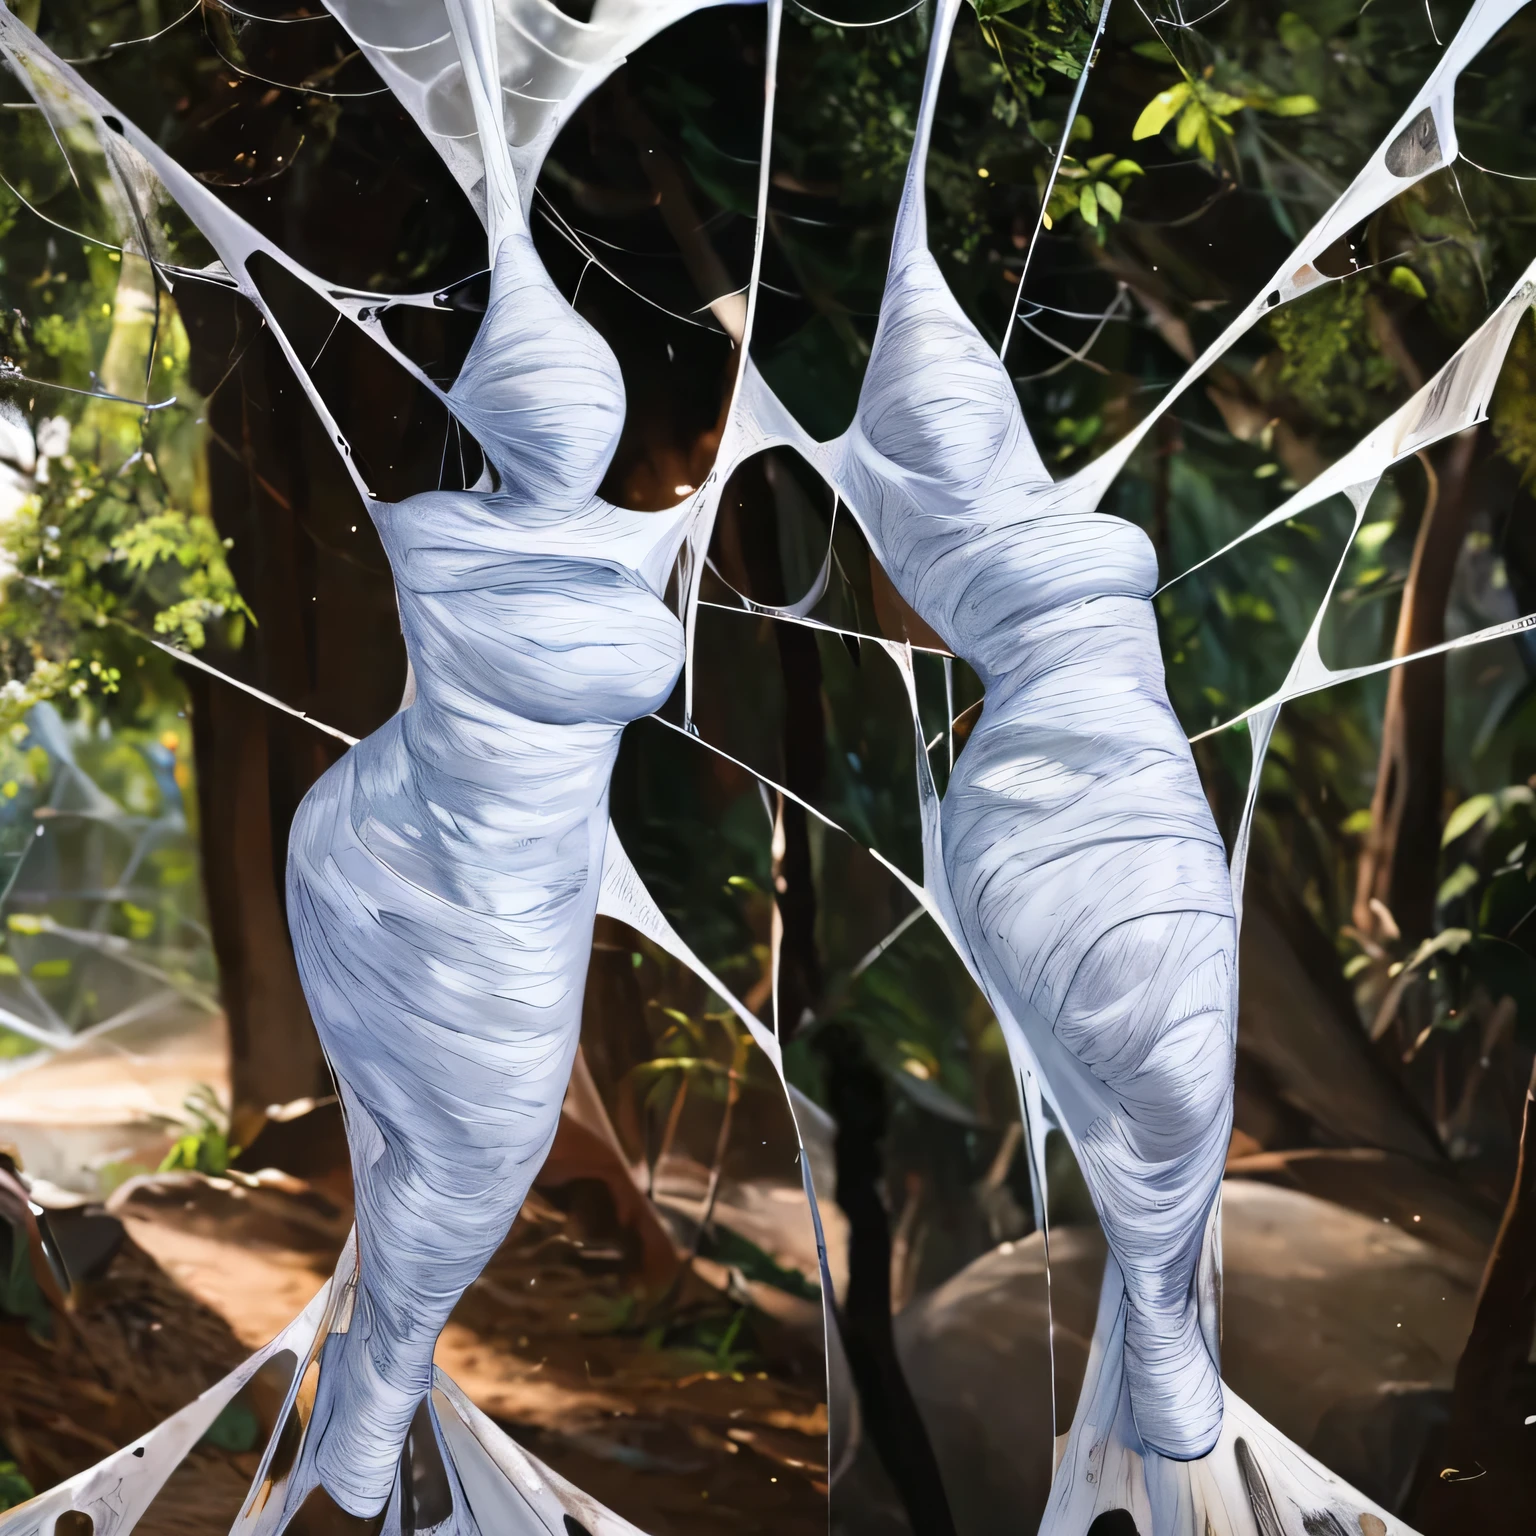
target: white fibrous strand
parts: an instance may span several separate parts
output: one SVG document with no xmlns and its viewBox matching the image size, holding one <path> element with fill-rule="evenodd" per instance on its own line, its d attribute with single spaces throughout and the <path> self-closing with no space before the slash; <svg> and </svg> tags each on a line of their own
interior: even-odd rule
<svg viewBox="0 0 1536 1536">
<path fill-rule="evenodd" d="M 1254 749 L 1247 809 L 1231 851 L 1223 848 L 1166 692 L 1152 607 L 1157 566 L 1145 535 L 1097 506 L 1159 414 L 1268 311 L 1325 282 L 1314 258 L 1388 199 L 1455 159 L 1455 82 L 1524 0 L 1479 0 L 1393 131 L 1267 286 L 1134 431 L 1075 477 L 1053 483 L 1029 436 L 1011 379 L 949 292 L 928 247 L 923 201 L 928 139 L 958 0 L 938 0 L 924 91 L 874 345 L 853 426 L 831 443 L 809 439 L 751 364 L 750 345 L 763 234 L 780 1 L 769 0 L 756 256 L 738 337 L 741 363 L 714 470 L 672 513 L 642 516 L 596 496 L 625 417 L 614 356 L 558 292 L 537 258 L 525 221 L 543 156 L 574 109 L 637 45 L 701 6 L 701 0 L 600 0 L 584 24 L 541 0 L 327 0 L 485 218 L 491 300 L 460 377 L 446 394 L 392 346 L 378 316 L 394 299 L 331 288 L 235 216 L 1 8 L 0 50 L 50 118 L 94 133 L 120 186 L 178 201 L 220 253 L 221 268 L 176 277 L 223 282 L 260 307 L 367 503 L 393 568 L 413 682 L 399 714 L 337 762 L 306 797 L 292 832 L 288 903 L 300 973 L 344 1103 L 357 1191 L 357 1230 L 324 1292 L 266 1350 L 137 1444 L 0 1518 L 0 1536 L 43 1536 L 65 1510 L 89 1513 L 98 1536 L 129 1532 L 175 1465 L 258 1367 L 283 1365 L 300 1442 L 288 1465 L 269 1443 L 235 1533 L 276 1536 L 318 1482 L 346 1509 L 401 1530 L 402 1449 L 413 1425 L 428 1425 L 449 1477 L 452 1536 L 572 1528 L 620 1536 L 635 1528 L 555 1476 L 493 1427 L 430 1362 L 440 1327 L 510 1227 L 552 1140 L 573 1059 L 595 912 L 617 916 L 698 972 L 736 1011 L 783 1080 L 779 1041 L 719 983 L 657 909 L 608 822 L 607 789 L 623 725 L 657 710 L 688 661 L 712 521 L 730 472 L 765 447 L 793 446 L 834 488 L 906 601 L 983 680 L 986 704 L 939 798 L 922 736 L 910 647 L 880 642 L 902 676 L 916 735 L 924 878 L 896 874 L 947 936 L 996 1011 L 1015 1066 L 1041 1218 L 1047 1129 L 1064 1133 L 1085 1175 L 1110 1246 L 1088 1370 L 1044 1519 L 1047 1536 L 1083 1536 L 1102 1513 L 1125 1510 L 1143 1536 L 1245 1536 L 1252 1530 L 1406 1530 L 1284 1438 L 1220 1381 L 1220 1179 L 1230 1131 L 1242 874 L 1262 754 L 1285 700 L 1361 673 L 1329 671 L 1316 650 L 1322 608 L 1284 686 L 1246 712 Z M 385 503 L 370 494 L 327 407 L 247 270 L 256 253 L 270 257 L 412 371 L 481 447 L 489 468 L 478 487 Z M 1481 419 L 1515 325 L 1536 292 L 1534 268 L 1425 389 L 1245 538 L 1339 493 L 1362 511 L 1377 479 L 1396 461 Z M 771 611 L 775 621 L 810 624 L 827 566 L 811 596 Z M 1450 641 L 1470 645 L 1533 623 L 1529 617 Z M 807 1157 L 800 1158 L 810 1213 L 820 1227 Z M 662 602 L 675 571 L 681 615 Z"/>
</svg>

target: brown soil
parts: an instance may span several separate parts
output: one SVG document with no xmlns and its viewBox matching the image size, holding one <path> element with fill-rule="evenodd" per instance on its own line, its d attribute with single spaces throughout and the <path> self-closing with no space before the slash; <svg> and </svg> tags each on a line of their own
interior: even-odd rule
<svg viewBox="0 0 1536 1536">
<path fill-rule="evenodd" d="M 487 1413 L 554 1469 L 654 1536 L 682 1536 L 721 1530 L 810 1536 L 826 1529 L 825 1458 L 826 1413 L 819 1340 L 736 1303 L 686 1269 L 660 1297 L 637 1290 L 635 1261 L 597 1188 L 576 1184 L 532 1199 L 512 1234 L 457 1309 L 438 1346 L 437 1361 Z M 38 1339 L 21 1321 L 0 1317 L 0 1439 L 37 1489 L 47 1488 L 142 1433 L 215 1381 L 292 1319 L 329 1274 L 350 1222 L 345 1205 L 293 1179 L 255 1184 L 174 1174 L 136 1181 L 113 1197 L 129 1237 L 104 1276 L 57 1313 L 51 1339 Z M 138 1527 L 141 1536 L 222 1536 L 243 1496 L 256 1456 L 203 1448 L 172 1478 Z M 310 1530 L 339 1530 L 355 1522 L 305 1519 Z M 739 1317 L 737 1337 L 723 1349 L 720 1335 Z"/>
</svg>

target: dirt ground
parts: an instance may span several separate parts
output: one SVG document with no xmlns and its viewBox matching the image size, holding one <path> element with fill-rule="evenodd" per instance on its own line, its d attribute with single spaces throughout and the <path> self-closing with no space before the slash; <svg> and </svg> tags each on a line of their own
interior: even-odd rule
<svg viewBox="0 0 1536 1536">
<path fill-rule="evenodd" d="M 722 1182 L 715 1218 L 757 1263 L 677 1258 L 702 1211 L 707 1170 L 678 1156 L 661 1167 L 652 1207 L 624 1169 L 602 1176 L 601 1147 L 568 1104 L 555 1152 L 507 1241 L 462 1299 L 439 1340 L 437 1363 L 486 1414 L 557 1472 L 652 1536 L 731 1532 L 823 1536 L 828 1527 L 826 1378 L 815 1256 L 799 1183 L 777 1175 Z M 227 1176 L 140 1173 L 93 1206 L 70 1192 L 154 1163 L 172 1138 L 170 1107 L 219 1063 L 205 1024 L 180 1056 L 142 1040 L 127 1052 L 83 1053 L 0 1085 L 0 1141 L 20 1153 L 55 1240 L 78 1222 L 120 1239 L 60 1289 L 35 1234 L 33 1306 L 19 1306 L 15 1249 L 0 1248 L 0 1497 L 8 1457 L 36 1491 L 48 1488 L 151 1429 L 284 1329 L 327 1280 L 351 1228 L 345 1142 L 334 1106 L 271 1121 Z M 1472 1201 L 1446 1171 L 1373 1150 L 1315 1149 L 1233 1156 L 1225 1200 L 1226 1297 L 1223 1357 L 1229 1381 L 1266 1417 L 1356 1487 L 1394 1508 L 1435 1446 L 1498 1211 Z M 1096 1306 L 1103 1245 L 1092 1228 L 1057 1232 L 1051 1322 L 1039 1239 L 1002 1243 L 900 1313 L 895 1330 L 904 1368 L 923 1405 L 959 1526 L 971 1536 L 1012 1536 L 1042 1507 L 1051 1472 L 1048 1337 L 1055 1336 L 1059 1415 L 1069 1412 Z M 241 1505 L 281 1401 L 281 1390 L 258 1381 L 233 1419 L 188 1457 L 138 1525 L 141 1536 L 223 1536 Z M 866 1444 L 838 1479 L 839 1525 L 855 1510 L 862 1536 L 912 1536 L 877 1459 Z M 293 1525 L 294 1536 L 361 1536 L 366 1528 L 315 1494 Z M 0 1164 L 0 1243 L 27 1219 L 28 1193 Z M 834 1287 L 846 1266 L 840 1212 L 824 1209 Z"/>
<path fill-rule="evenodd" d="M 818 1536 L 826 1530 L 826 1410 L 819 1306 L 784 1292 L 771 1294 L 703 1260 L 658 1279 L 653 1238 L 636 1238 L 600 1179 L 566 1177 L 532 1196 L 507 1241 L 457 1308 L 441 1338 L 436 1361 L 484 1411 L 538 1458 L 653 1536 L 732 1531 Z M 272 1160 L 311 1174 L 139 1174 L 115 1189 L 105 1210 L 122 1224 L 122 1245 L 98 1275 L 54 1296 L 50 1316 L 12 1317 L 0 1309 L 0 1443 L 36 1491 L 46 1489 L 143 1433 L 226 1374 L 293 1319 L 329 1276 L 350 1228 L 350 1186 L 336 1117 L 319 1113 L 295 1127 L 273 1127 L 246 1165 Z M 49 1199 L 67 1208 L 69 1193 L 158 1161 L 183 1094 L 199 1081 L 218 1085 L 222 1041 L 205 1021 L 169 1045 L 153 1035 L 109 1049 L 86 1051 L 0 1084 L 0 1137 Z M 137 1527 L 142 1536 L 222 1536 L 239 1507 L 259 1457 L 266 1404 L 257 1392 L 223 1446 L 203 1444 L 176 1473 Z M 297 1528 L 317 1535 L 356 1530 L 358 1521 L 306 1508 Z M 752 1194 L 772 1210 L 774 1190 Z"/>
<path fill-rule="evenodd" d="M 739 1306 L 686 1271 L 670 1294 L 645 1300 L 628 1283 L 612 1236 L 537 1194 L 502 1249 L 456 1311 L 438 1347 L 437 1362 L 487 1413 L 554 1469 L 656 1536 L 712 1531 L 807 1533 L 825 1530 L 825 1406 L 817 1344 Z M 90 1464 L 189 1400 L 292 1320 L 328 1276 L 350 1223 L 345 1207 L 292 1181 L 279 1188 L 180 1174 L 141 1179 L 121 1190 L 111 1203 L 128 1236 L 104 1276 L 77 1291 L 53 1338 L 41 1339 L 20 1320 L 0 1320 L 0 1438 L 39 1490 Z M 139 1527 L 142 1536 L 216 1536 L 238 1509 L 259 1448 L 253 1435 L 250 1449 L 202 1449 L 168 1486 Z"/>
</svg>

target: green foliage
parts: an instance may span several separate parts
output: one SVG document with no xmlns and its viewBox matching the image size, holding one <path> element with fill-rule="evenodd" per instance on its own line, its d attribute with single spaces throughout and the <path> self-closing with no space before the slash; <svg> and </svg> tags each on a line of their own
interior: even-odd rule
<svg viewBox="0 0 1536 1536">
<path fill-rule="evenodd" d="M 49 1305 L 37 1283 L 32 1267 L 29 1233 L 0 1217 L 0 1313 L 23 1321 L 35 1335 L 46 1338 L 52 1334 L 52 1317 Z M 4 1463 L 0 1463 L 0 1495 L 4 1492 Z"/>
<path fill-rule="evenodd" d="M 14 1508 L 35 1496 L 35 1491 L 14 1461 L 0 1459 L 0 1511 Z"/>
<path fill-rule="evenodd" d="M 227 541 L 220 539 L 208 515 L 177 506 L 151 451 L 111 471 L 103 469 L 103 443 L 98 439 L 81 457 L 68 452 L 7 530 L 6 547 L 17 567 L 49 594 L 48 619 L 88 633 L 116 619 L 194 650 L 204 646 L 207 625 L 228 617 L 227 638 L 238 644 L 241 622 L 251 617 L 226 564 Z M 13 598 L 6 636 L 13 641 L 35 638 L 42 626 L 42 608 L 17 614 Z M 119 677 L 103 677 L 100 657 L 92 654 L 85 668 L 104 694 L 116 693 Z M 78 673 L 73 685 L 86 685 Z"/>
<path fill-rule="evenodd" d="M 175 1142 L 160 1165 L 160 1172 L 184 1170 L 215 1176 L 224 1174 L 242 1149 L 230 1144 L 228 1113 L 211 1086 L 199 1085 L 183 1102 L 189 1117 L 188 1128 Z"/>
<path fill-rule="evenodd" d="M 1536 1044 L 1536 840 L 1536 790 L 1522 783 L 1467 797 L 1447 818 L 1442 837 L 1444 874 L 1437 896 L 1441 928 L 1388 971 L 1394 985 L 1383 1006 L 1396 1014 L 1413 998 L 1431 1030 L 1457 1033 L 1471 1016 L 1487 1017 L 1491 1007 L 1506 999 L 1513 1005 L 1518 1032 L 1528 1044 Z"/>
<path fill-rule="evenodd" d="M 190 344 L 172 297 L 141 255 L 112 248 L 121 239 L 114 209 L 120 200 L 94 146 L 71 142 L 81 185 L 76 187 L 41 114 L 8 113 L 3 137 L 9 180 L 57 223 L 97 234 L 90 242 L 65 241 L 0 188 L 0 211 L 11 228 L 0 273 L 0 310 L 6 314 L 0 389 L 13 440 L 35 437 L 37 452 L 11 465 L 0 524 L 0 731 L 16 725 L 39 700 L 94 698 L 122 721 L 161 706 L 177 693 L 167 661 L 132 636 L 151 633 L 184 648 L 200 649 L 214 627 L 225 644 L 238 646 L 251 615 L 237 589 L 207 504 L 204 404 L 190 384 Z"/>
<path fill-rule="evenodd" d="M 1068 0 L 972 0 L 980 34 L 995 56 L 989 70 L 998 83 L 992 102 L 992 115 L 1011 128 L 1021 119 L 1028 125 L 1032 107 L 1044 97 L 1051 74 L 1073 82 L 1079 78 L 1100 10 L 1091 3 L 1075 4 Z"/>
<path fill-rule="evenodd" d="M 925 30 L 918 24 L 850 32 L 802 17 L 809 48 L 804 53 L 811 72 L 793 77 L 797 131 L 776 143 L 788 173 L 804 186 L 836 182 L 845 198 L 857 202 L 887 201 L 903 180 L 911 148 L 927 48 Z"/>
<path fill-rule="evenodd" d="M 1490 406 L 1492 428 L 1501 452 L 1517 468 L 1523 483 L 1529 485 L 1536 476 L 1536 311 L 1528 325 L 1523 318 L 1517 329 Z"/>
<path fill-rule="evenodd" d="M 757 1353 L 752 1346 L 750 1312 L 744 1306 L 729 1313 L 713 1311 L 654 1328 L 645 1337 L 648 1348 L 667 1351 L 677 1370 L 699 1373 L 710 1372 L 740 1381 L 744 1379 L 744 1372 L 756 1363 Z"/>
<path fill-rule="evenodd" d="M 800 1271 L 783 1267 L 757 1245 L 733 1230 L 717 1223 L 702 1233 L 698 1251 L 701 1256 L 737 1271 L 747 1280 L 763 1283 L 806 1300 L 820 1301 L 820 1288 L 809 1281 Z"/>
<path fill-rule="evenodd" d="M 1230 119 L 1248 107 L 1282 117 L 1312 116 L 1320 109 L 1316 100 L 1305 92 L 1279 96 L 1259 85 L 1250 85 L 1246 94 L 1234 94 L 1209 83 L 1215 67 L 1210 65 L 1200 77 L 1188 76 L 1156 94 L 1141 112 L 1132 131 L 1133 141 L 1157 137 L 1171 122 L 1175 126 L 1175 141 L 1180 150 L 1196 148 L 1203 159 L 1213 163 L 1217 157 L 1218 133 L 1232 138 L 1235 131 Z"/>
<path fill-rule="evenodd" d="M 1133 160 L 1108 153 L 1101 153 L 1081 162 L 1069 156 L 1063 156 L 1044 218 L 1044 228 L 1052 229 L 1070 213 L 1075 213 L 1093 230 L 1100 245 L 1106 244 L 1109 221 L 1120 222 L 1123 212 L 1125 195 L 1136 178 L 1144 176 L 1143 168 Z M 1046 181 L 1046 171 L 1041 167 L 1036 179 L 1043 194 Z M 1087 119 L 1079 117 L 1073 128 L 1087 123 Z"/>
<path fill-rule="evenodd" d="M 1370 325 L 1367 288 L 1357 281 L 1344 281 L 1329 285 L 1274 312 L 1267 324 L 1279 352 L 1275 384 L 1321 426 L 1359 429 L 1379 413 L 1368 396 L 1388 391 L 1398 379 L 1396 365 L 1383 354 Z"/>
</svg>

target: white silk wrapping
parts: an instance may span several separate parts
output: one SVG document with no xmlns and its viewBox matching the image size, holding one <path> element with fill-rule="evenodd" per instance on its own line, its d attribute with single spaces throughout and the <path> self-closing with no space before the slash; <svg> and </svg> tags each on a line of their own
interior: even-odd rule
<svg viewBox="0 0 1536 1536">
<path fill-rule="evenodd" d="M 406 1429 L 430 1385 L 433 1346 L 450 1310 L 505 1236 L 551 1144 L 575 1051 L 607 830 L 607 789 L 623 723 L 656 710 L 670 692 L 683 659 L 683 628 L 658 594 L 606 552 L 615 512 L 592 498 L 622 425 L 622 389 L 608 348 L 558 297 L 524 235 L 506 238 L 493 270 L 491 308 L 454 392 L 473 403 L 462 412 L 503 478 L 498 492 L 435 492 L 370 508 L 395 575 L 403 631 L 417 689 L 410 705 L 341 760 L 311 789 L 294 821 L 287 904 L 301 978 L 343 1098 L 357 1189 L 358 1283 L 352 1327 L 329 1348 L 309 1443 L 321 1480 L 346 1509 L 369 1515 L 389 1498 Z"/>
<path fill-rule="evenodd" d="M 65 1509 L 90 1512 L 100 1536 L 129 1531 L 177 1460 L 262 1361 L 292 1352 L 294 1403 L 306 1363 L 319 1360 L 317 1395 L 295 1470 L 273 1472 L 274 1438 L 235 1532 L 277 1533 L 318 1478 L 344 1507 L 400 1525 L 400 1445 L 425 1400 L 454 1488 L 453 1533 L 554 1532 L 574 1518 L 599 1536 L 633 1531 L 500 1436 L 429 1363 L 442 1321 L 509 1227 L 551 1140 L 573 1054 L 594 911 L 619 915 L 721 987 L 656 909 L 607 824 L 607 785 L 622 725 L 658 707 L 683 665 L 713 513 L 733 467 L 773 443 L 797 447 L 844 497 L 903 596 L 984 679 L 987 701 L 940 803 L 919 750 L 926 870 L 910 888 L 949 936 L 996 1008 L 1015 1058 L 1037 1177 L 1047 1114 L 1072 1140 L 1110 1242 L 1098 1331 L 1044 1526 L 1055 1536 L 1082 1536 L 1099 1512 L 1123 1507 L 1147 1536 L 1403 1527 L 1283 1439 L 1219 1382 L 1219 1180 L 1230 1126 L 1238 904 L 1247 820 L 1228 866 L 1167 697 L 1151 608 L 1156 566 L 1144 535 L 1095 507 L 1155 416 L 1268 309 L 1323 281 L 1311 259 L 1390 196 L 1453 158 L 1456 77 L 1524 0 L 1479 0 L 1399 125 L 1266 289 L 1135 432 L 1073 479 L 1052 484 L 1030 440 L 1009 378 L 951 297 L 927 248 L 922 183 L 940 71 L 960 0 L 939 0 L 924 98 L 876 339 L 854 426 L 831 444 L 808 440 L 745 358 L 714 471 L 673 514 L 630 514 L 595 498 L 625 413 L 614 359 L 542 272 L 523 219 L 541 159 L 570 111 L 625 55 L 701 0 L 600 0 L 586 24 L 533 0 L 327 0 L 485 215 L 492 256 L 491 305 L 466 367 L 446 397 L 388 342 L 380 309 L 432 298 L 348 293 L 328 286 L 244 224 L 1 9 L 0 48 L 44 109 L 94 132 L 120 185 L 157 185 L 179 200 L 220 252 L 222 280 L 261 307 L 328 430 L 347 445 L 245 267 L 258 250 L 281 264 L 436 391 L 486 451 L 496 487 L 369 504 L 395 574 L 416 692 L 402 712 L 338 763 L 307 797 L 293 831 L 288 895 L 300 972 L 343 1095 L 358 1184 L 358 1232 L 328 1289 L 273 1345 L 150 1436 L 0 1519 L 0 1536 L 42 1536 Z M 1515 322 L 1531 301 L 1533 270 L 1439 376 L 1337 466 L 1252 532 L 1340 490 L 1356 500 L 1393 461 L 1480 418 Z M 1283 699 L 1336 680 L 1316 655 L 1316 625 L 1284 689 L 1253 707 L 1254 774 Z M 779 3 L 770 0 L 758 248 L 768 167 Z M 679 553 L 686 610 L 680 625 L 659 599 Z M 778 1040 L 731 998 L 780 1076 Z M 886 645 L 904 677 L 917 720 L 909 650 Z M 1534 622 L 1529 618 L 1451 642 L 1466 645 Z"/>
<path fill-rule="evenodd" d="M 881 319 L 854 425 L 840 447 L 840 486 L 899 591 L 984 681 L 986 702 L 945 791 L 941 820 L 944 876 L 963 935 L 992 995 L 1025 1030 L 1077 1152 L 1127 1288 L 1126 1369 L 1137 1427 L 1148 1448 L 1185 1459 L 1209 1451 L 1221 1426 L 1221 1391 L 1212 1342 L 1202 1338 L 1193 1276 L 1229 1142 L 1236 1006 L 1236 930 L 1225 858 L 1186 740 L 1167 701 L 1152 605 L 1157 563 L 1146 535 L 1117 517 L 1057 507 L 1005 370 L 950 297 L 926 244 L 922 180 L 914 174 L 900 209 Z"/>
</svg>

